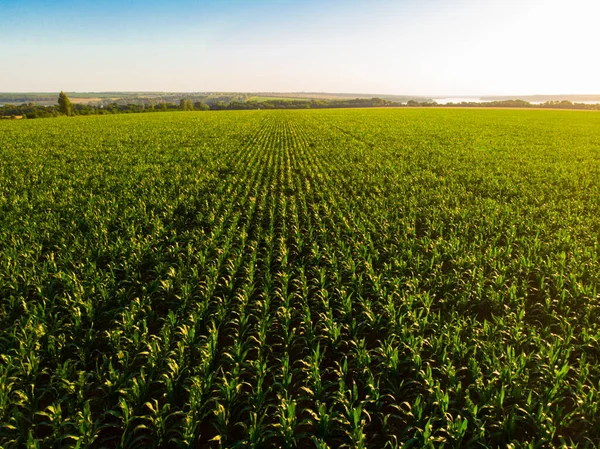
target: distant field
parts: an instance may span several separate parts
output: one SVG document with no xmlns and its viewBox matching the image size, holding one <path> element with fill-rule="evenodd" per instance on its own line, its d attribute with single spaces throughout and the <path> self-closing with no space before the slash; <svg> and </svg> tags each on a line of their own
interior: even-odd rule
<svg viewBox="0 0 600 449">
<path fill-rule="evenodd" d="M 100 102 L 100 101 L 109 99 L 111 98 L 103 97 L 72 97 L 71 96 L 70 101 L 75 104 L 84 104 L 96 102 Z M 117 98 L 113 98 L 113 100 L 115 99 Z"/>
<path fill-rule="evenodd" d="M 22 104 L 32 102 L 38 105 L 56 105 L 58 98 L 58 93 L 33 93 L 0 93 L 0 104 Z M 108 92 L 104 93 L 68 93 L 70 99 L 72 103 L 81 103 L 85 104 L 91 102 L 96 102 L 109 99 L 117 99 L 124 95 L 133 95 L 129 93 L 113 93 Z"/>
<path fill-rule="evenodd" d="M 0 448 L 112 447 L 276 447 L 361 448 L 430 447 L 599 447 L 600 433 L 600 114 L 552 111 L 424 109 L 365 109 L 351 110 L 185 112 L 4 121 L 0 127 Z"/>
<path fill-rule="evenodd" d="M 324 93 L 287 93 L 280 97 L 273 97 L 266 95 L 257 98 L 274 99 L 281 99 L 308 100 L 335 100 L 354 99 L 358 97 L 364 98 L 365 97 L 372 98 L 378 96 L 374 94 L 369 96 L 365 96 L 360 94 L 346 94 Z"/>
<path fill-rule="evenodd" d="M 57 98 L 55 99 L 32 99 L 28 101 L 19 100 L 5 101 L 0 101 L 0 104 L 18 104 L 16 105 L 24 104 L 32 102 L 37 105 L 46 106 L 53 106 L 57 104 Z M 107 97 L 70 97 L 69 100 L 74 104 L 85 104 L 98 102 L 109 99 L 111 99 Z"/>
<path fill-rule="evenodd" d="M 310 100 L 310 98 L 291 97 L 261 96 L 251 96 L 250 98 L 249 96 L 247 101 L 257 101 L 259 102 L 277 100 Z"/>
</svg>

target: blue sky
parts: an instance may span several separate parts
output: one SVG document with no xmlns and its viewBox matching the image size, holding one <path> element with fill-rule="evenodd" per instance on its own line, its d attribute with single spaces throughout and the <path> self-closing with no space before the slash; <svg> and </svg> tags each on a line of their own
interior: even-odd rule
<svg viewBox="0 0 600 449">
<path fill-rule="evenodd" d="M 205 91 L 316 91 L 439 95 L 600 93 L 600 64 L 597 51 L 600 10 L 597 0 L 337 0 L 155 1 L 0 0 L 0 91 L 112 91 L 116 90 Z"/>
</svg>

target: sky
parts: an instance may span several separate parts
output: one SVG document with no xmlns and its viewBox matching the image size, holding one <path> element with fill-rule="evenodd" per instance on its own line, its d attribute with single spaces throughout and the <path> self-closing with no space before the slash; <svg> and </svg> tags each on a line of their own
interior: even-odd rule
<svg viewBox="0 0 600 449">
<path fill-rule="evenodd" d="M 330 92 L 452 96 L 536 94 L 600 94 L 600 59 L 599 55 L 600 0 L 197 0 L 0 0 L 0 92 L 102 92 L 106 91 L 237 92 Z"/>
</svg>

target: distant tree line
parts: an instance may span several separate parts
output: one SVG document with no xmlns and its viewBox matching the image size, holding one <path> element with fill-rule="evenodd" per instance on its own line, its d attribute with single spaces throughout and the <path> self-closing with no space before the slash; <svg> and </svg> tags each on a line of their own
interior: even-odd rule
<svg viewBox="0 0 600 449">
<path fill-rule="evenodd" d="M 130 113 L 140 113 L 174 111 L 243 110 L 274 109 L 307 109 L 340 108 L 399 107 L 479 107 L 484 108 L 497 107 L 600 110 L 600 104 L 593 104 L 575 103 L 568 101 L 550 101 L 540 104 L 532 104 L 523 100 L 511 100 L 495 101 L 480 103 L 474 102 L 449 103 L 442 105 L 432 102 L 420 102 L 411 100 L 404 104 L 379 98 L 333 99 L 306 100 L 296 99 L 277 99 L 261 101 L 239 99 L 230 101 L 219 101 L 209 104 L 199 101 L 194 102 L 189 99 L 181 99 L 179 103 L 160 101 L 156 104 L 153 100 L 136 104 L 114 102 L 100 105 L 86 104 L 72 104 L 65 93 L 61 92 L 58 100 L 58 104 L 54 106 L 41 106 L 30 102 L 22 105 L 8 104 L 0 107 L 0 118 L 41 118 L 76 115 L 96 115 Z"/>
<path fill-rule="evenodd" d="M 527 108 L 562 109 L 593 110 L 600 110 L 600 103 L 595 104 L 577 103 L 565 100 L 561 101 L 549 101 L 538 104 L 534 104 L 523 100 L 515 99 L 513 100 L 487 101 L 485 102 L 467 102 L 439 104 L 435 102 L 426 102 L 420 103 L 412 100 L 407 102 L 407 106 L 430 107 L 456 107 L 501 108 Z"/>
<path fill-rule="evenodd" d="M 31 102 L 19 105 L 11 104 L 4 105 L 0 107 L 0 118 L 44 118 L 61 116 L 82 115 L 99 115 L 129 113 L 159 112 L 179 110 L 190 111 L 204 111 L 209 110 L 209 106 L 202 102 L 193 102 L 187 99 L 182 99 L 178 105 L 172 102 L 166 102 L 162 101 L 157 104 L 152 100 L 147 103 L 133 104 L 125 104 L 114 102 L 105 105 L 81 104 L 75 104 L 71 103 L 66 94 L 62 91 L 59 95 L 58 104 L 53 106 L 41 106 Z"/>
<path fill-rule="evenodd" d="M 83 104 L 72 104 L 68 99 L 65 94 L 61 92 L 58 106 L 41 106 L 30 103 L 19 105 L 5 105 L 0 108 L 0 116 L 7 118 L 39 118 L 54 117 L 64 115 L 96 115 L 126 113 L 138 113 L 172 111 L 178 110 L 185 111 L 228 110 L 285 109 L 350 108 L 394 106 L 400 106 L 400 104 L 378 98 L 366 99 L 334 100 L 297 100 L 293 99 L 287 100 L 278 99 L 262 101 L 232 101 L 228 102 L 218 101 L 209 105 L 202 102 L 194 102 L 188 99 L 181 99 L 179 104 L 162 101 L 158 103 L 151 101 L 147 103 L 135 104 L 124 104 L 116 102 L 101 105 Z"/>
<path fill-rule="evenodd" d="M 396 106 L 401 106 L 401 104 L 379 98 L 357 98 L 355 99 L 324 100 L 326 99 L 312 100 L 278 99 L 259 101 L 232 101 L 227 103 L 220 101 L 210 105 L 210 110 L 240 110 L 263 109 L 308 109 L 331 108 L 354 108 L 373 107 Z"/>
</svg>

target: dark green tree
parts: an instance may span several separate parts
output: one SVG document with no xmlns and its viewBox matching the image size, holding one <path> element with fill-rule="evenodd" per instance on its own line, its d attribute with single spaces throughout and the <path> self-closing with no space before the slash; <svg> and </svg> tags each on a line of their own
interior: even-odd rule
<svg viewBox="0 0 600 449">
<path fill-rule="evenodd" d="M 70 116 L 72 113 L 72 106 L 70 101 L 68 97 L 65 92 L 61 91 L 58 98 L 58 108 L 59 112 L 65 115 Z"/>
<path fill-rule="evenodd" d="M 194 109 L 194 108 L 193 104 L 191 100 L 181 99 L 180 102 L 180 109 L 184 111 L 190 111 Z"/>
</svg>

